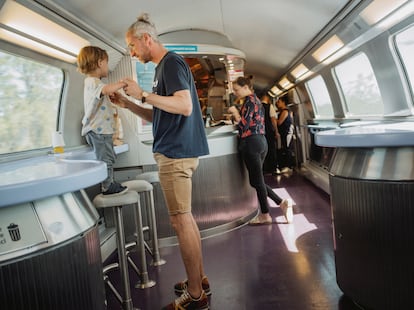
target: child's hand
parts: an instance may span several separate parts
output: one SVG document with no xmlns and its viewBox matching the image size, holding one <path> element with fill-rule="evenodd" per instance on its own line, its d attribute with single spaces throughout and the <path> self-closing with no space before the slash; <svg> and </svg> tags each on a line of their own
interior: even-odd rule
<svg viewBox="0 0 414 310">
<path fill-rule="evenodd" d="M 126 80 L 121 80 L 118 82 L 122 84 L 122 88 L 121 86 L 122 89 L 126 87 L 128 84 L 124 81 Z"/>
</svg>

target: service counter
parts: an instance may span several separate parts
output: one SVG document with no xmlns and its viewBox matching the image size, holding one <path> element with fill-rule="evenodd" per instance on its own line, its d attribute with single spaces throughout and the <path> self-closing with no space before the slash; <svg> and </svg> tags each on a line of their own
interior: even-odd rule
<svg viewBox="0 0 414 310">
<path fill-rule="evenodd" d="M 202 237 L 206 237 L 225 232 L 243 224 L 255 216 L 258 206 L 255 190 L 249 184 L 247 171 L 238 154 L 237 147 L 237 133 L 233 125 L 225 125 L 206 128 L 206 132 L 210 151 L 209 155 L 200 157 L 199 166 L 193 176 L 192 212 L 199 226 Z M 154 190 L 156 219 L 160 246 L 172 245 L 177 242 L 174 232 L 169 222 L 169 217 L 160 185 L 155 183 Z M 152 134 L 141 135 L 138 147 L 131 144 L 131 140 L 128 141 L 131 149 L 137 152 L 135 156 L 140 159 L 141 172 L 156 171 L 157 167 L 152 155 Z M 134 224 L 131 211 L 125 210 L 125 219 L 124 223 L 128 240 L 133 240 Z M 128 154 L 122 154 L 131 157 L 131 150 Z M 145 207 L 144 209 L 144 226 L 145 224 Z M 121 162 L 123 158 L 119 157 Z"/>
<path fill-rule="evenodd" d="M 342 291 L 357 303 L 369 309 L 414 309 L 412 294 L 414 289 L 413 272 L 414 251 L 413 247 L 414 229 L 414 122 L 400 122 L 398 123 L 378 124 L 323 131 L 316 134 L 316 145 L 336 148 L 329 170 L 330 178 L 331 201 L 334 231 L 334 241 L 337 282 Z"/>
<path fill-rule="evenodd" d="M 99 216 L 83 189 L 98 183 L 107 177 L 106 164 L 92 160 L 73 160 L 60 156 L 52 155 L 0 164 L 0 272 L 2 281 L 0 281 L 0 297 L 2 309 L 105 309 L 105 301 L 99 237 L 97 223 Z"/>
</svg>

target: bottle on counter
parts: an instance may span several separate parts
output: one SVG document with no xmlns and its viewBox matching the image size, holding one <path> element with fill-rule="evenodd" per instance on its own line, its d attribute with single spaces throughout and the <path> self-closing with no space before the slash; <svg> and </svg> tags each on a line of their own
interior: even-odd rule
<svg viewBox="0 0 414 310">
<path fill-rule="evenodd" d="M 53 153 L 63 153 L 65 144 L 63 138 L 62 132 L 57 131 L 52 133 L 52 139 Z"/>
<path fill-rule="evenodd" d="M 210 127 L 212 122 L 213 121 L 214 121 L 212 114 L 212 107 L 207 107 L 206 112 L 205 128 L 206 127 Z"/>
<path fill-rule="evenodd" d="M 211 116 L 212 115 L 208 114 L 206 116 L 205 122 L 205 126 L 206 128 L 211 126 Z"/>
</svg>

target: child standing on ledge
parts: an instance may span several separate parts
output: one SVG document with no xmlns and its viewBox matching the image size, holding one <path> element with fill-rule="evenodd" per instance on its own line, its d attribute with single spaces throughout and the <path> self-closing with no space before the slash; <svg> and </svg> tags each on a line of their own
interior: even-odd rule
<svg viewBox="0 0 414 310">
<path fill-rule="evenodd" d="M 103 83 L 101 79 L 108 76 L 108 55 L 106 51 L 96 46 L 86 46 L 81 49 L 77 58 L 78 70 L 86 76 L 84 83 L 84 107 L 85 113 L 82 122 L 82 129 L 81 134 L 86 137 L 86 141 L 93 147 L 97 159 L 106 163 L 107 167 L 108 176 L 101 184 L 102 195 L 112 195 L 121 194 L 127 191 L 126 187 L 114 181 L 113 165 L 116 157 L 113 146 L 113 135 L 115 130 L 114 115 L 112 104 L 106 97 L 127 85 L 122 82 L 118 82 L 110 84 Z"/>
</svg>

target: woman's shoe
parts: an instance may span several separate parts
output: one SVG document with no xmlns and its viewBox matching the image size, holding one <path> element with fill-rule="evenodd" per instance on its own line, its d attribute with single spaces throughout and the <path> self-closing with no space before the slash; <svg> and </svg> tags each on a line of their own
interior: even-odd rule
<svg viewBox="0 0 414 310">
<path fill-rule="evenodd" d="M 271 219 L 267 219 L 263 220 L 258 217 L 260 216 L 256 216 L 256 217 L 251 220 L 250 220 L 248 224 L 253 226 L 256 225 L 265 225 L 272 224 L 272 220 Z"/>
<path fill-rule="evenodd" d="M 284 215 L 288 224 L 293 223 L 293 215 L 292 200 L 290 199 L 284 199 L 280 204 L 280 208 L 281 208 Z"/>
</svg>

